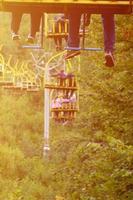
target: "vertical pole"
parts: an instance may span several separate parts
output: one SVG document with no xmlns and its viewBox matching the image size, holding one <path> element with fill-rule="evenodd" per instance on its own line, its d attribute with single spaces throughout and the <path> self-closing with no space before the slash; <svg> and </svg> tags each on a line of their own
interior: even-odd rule
<svg viewBox="0 0 133 200">
<path fill-rule="evenodd" d="M 45 88 L 44 91 L 44 140 L 43 155 L 46 157 L 50 156 L 49 155 L 50 148 L 49 143 L 49 136 L 50 120 L 50 90 L 49 88 Z M 61 55 L 63 55 L 63 52 L 60 53 L 56 55 L 51 57 L 48 61 L 45 66 L 44 77 L 44 81 L 49 84 L 50 82 L 50 70 L 56 67 L 56 64 L 55 67 L 51 68 L 49 68 L 49 63 L 58 56 Z"/>
<path fill-rule="evenodd" d="M 44 36 L 43 38 L 44 34 L 44 14 L 42 13 L 41 26 L 41 48 L 43 48 L 43 42 Z"/>
<path fill-rule="evenodd" d="M 129 0 L 130 10 L 131 15 L 133 12 L 133 5 L 132 0 Z"/>
<path fill-rule="evenodd" d="M 49 144 L 49 105 L 50 107 L 49 102 L 49 89 L 45 88 L 44 95 L 44 156 L 47 154 L 50 149 Z"/>
<path fill-rule="evenodd" d="M 46 13 L 44 13 L 44 33 L 45 39 L 48 35 L 48 14 Z"/>
<path fill-rule="evenodd" d="M 83 32 L 82 45 L 83 50 L 85 46 L 85 14 L 83 14 Z"/>
<path fill-rule="evenodd" d="M 50 89 L 46 88 L 44 90 L 44 142 L 43 155 L 46 156 L 47 156 L 50 149 L 49 144 L 49 134 L 50 118 Z M 46 66 L 45 76 L 45 78 L 44 76 L 46 82 L 50 81 L 49 80 L 49 72 L 47 67 Z"/>
</svg>

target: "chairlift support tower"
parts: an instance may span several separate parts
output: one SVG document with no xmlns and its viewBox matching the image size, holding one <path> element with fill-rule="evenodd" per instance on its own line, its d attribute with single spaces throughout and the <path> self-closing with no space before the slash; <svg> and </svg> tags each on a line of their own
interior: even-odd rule
<svg viewBox="0 0 133 200">
<path fill-rule="evenodd" d="M 52 91 L 60 91 L 61 89 L 56 85 L 51 85 L 51 71 L 54 70 L 58 71 L 58 72 L 62 69 L 66 71 L 67 73 L 67 69 L 77 71 L 78 76 L 79 75 L 80 69 L 80 56 L 75 57 L 77 58 L 72 58 L 71 60 L 65 61 L 64 56 L 64 54 L 67 52 L 65 51 L 64 51 L 57 54 L 50 58 L 45 66 L 44 81 L 45 79 L 44 90 L 44 141 L 43 154 L 44 156 L 48 155 L 48 153 L 50 149 L 49 141 L 50 137 L 50 121 L 51 107 L 50 109 L 51 103 L 51 97 Z M 79 102 L 79 96 L 77 96 L 77 102 Z M 78 108 L 76 109 L 79 109 L 79 105 Z M 75 70 L 74 68 L 75 66 Z"/>
</svg>

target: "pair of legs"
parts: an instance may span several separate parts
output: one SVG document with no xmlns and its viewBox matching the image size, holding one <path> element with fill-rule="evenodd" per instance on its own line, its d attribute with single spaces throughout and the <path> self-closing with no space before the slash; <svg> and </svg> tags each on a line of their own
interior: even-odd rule
<svg viewBox="0 0 133 200">
<path fill-rule="evenodd" d="M 106 65 L 110 67 L 114 65 L 113 53 L 114 49 L 115 39 L 115 29 L 114 14 L 102 14 L 103 31 L 104 35 L 104 41 L 105 59 L 106 60 L 105 65 Z M 83 13 L 76 13 L 76 16 L 74 12 L 71 12 L 69 15 L 69 30 L 68 43 L 68 47 L 70 47 L 74 48 L 78 50 L 79 46 L 80 41 L 79 34 L 80 23 L 81 15 Z M 66 59 L 69 58 L 69 54 L 68 57 L 66 55 Z M 77 50 L 77 56 L 79 53 Z M 76 55 L 76 52 L 75 53 Z M 74 53 L 73 54 L 74 56 Z"/>
<path fill-rule="evenodd" d="M 35 38 L 36 34 L 36 32 L 38 32 L 40 27 L 41 17 L 42 17 L 42 13 L 40 13 L 30 12 L 31 19 L 30 32 L 30 33 L 28 37 L 29 43 L 30 41 L 33 42 L 32 40 Z M 11 30 L 13 35 L 12 34 L 13 39 L 19 39 L 19 31 L 21 20 L 22 20 L 23 12 L 22 12 L 18 10 L 19 11 L 16 11 L 12 12 Z"/>
<path fill-rule="evenodd" d="M 56 50 L 62 50 L 62 41 L 64 38 L 67 43 L 67 36 L 57 35 L 59 36 L 55 36 L 54 39 L 54 41 L 56 46 Z"/>
<path fill-rule="evenodd" d="M 62 50 L 62 36 L 58 35 L 59 36 L 54 36 L 54 41 L 56 46 L 56 50 Z"/>
</svg>

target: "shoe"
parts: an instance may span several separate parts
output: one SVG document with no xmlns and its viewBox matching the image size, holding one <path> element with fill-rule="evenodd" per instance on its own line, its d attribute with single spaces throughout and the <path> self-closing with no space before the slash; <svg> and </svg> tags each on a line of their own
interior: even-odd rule
<svg viewBox="0 0 133 200">
<path fill-rule="evenodd" d="M 62 51 L 62 46 L 59 46 L 59 51 Z"/>
<path fill-rule="evenodd" d="M 108 67 L 113 67 L 114 65 L 114 57 L 111 51 L 107 52 L 105 54 L 105 65 Z"/>
<path fill-rule="evenodd" d="M 71 50 L 67 51 L 67 54 L 65 55 L 65 59 L 69 59 L 74 57 L 80 54 L 80 51 L 78 50 Z"/>
<path fill-rule="evenodd" d="M 27 42 L 31 44 L 35 43 L 34 42 L 34 36 L 33 38 L 30 34 L 27 39 Z"/>
<path fill-rule="evenodd" d="M 63 122 L 62 125 L 64 126 L 68 124 L 68 120 L 67 120 Z"/>
<path fill-rule="evenodd" d="M 56 46 L 56 51 L 61 51 L 62 49 L 62 47 L 60 46 Z"/>
<path fill-rule="evenodd" d="M 12 32 L 12 40 L 20 40 L 20 36 L 14 32 Z"/>
<path fill-rule="evenodd" d="M 56 51 L 60 50 L 59 49 L 59 46 L 56 46 Z"/>
</svg>

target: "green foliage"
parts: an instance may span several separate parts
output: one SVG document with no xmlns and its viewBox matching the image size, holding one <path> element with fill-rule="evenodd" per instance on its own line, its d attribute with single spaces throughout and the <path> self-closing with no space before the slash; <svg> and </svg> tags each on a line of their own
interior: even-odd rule
<svg viewBox="0 0 133 200">
<path fill-rule="evenodd" d="M 132 124 L 133 102 L 133 81 L 132 77 L 133 73 L 132 66 L 133 66 L 132 57 L 133 53 L 132 44 L 132 38 L 125 40 L 122 30 L 131 30 L 133 16 L 116 16 L 116 22 L 117 26 L 116 30 L 117 34 L 116 51 L 116 67 L 112 69 L 106 68 L 103 64 L 103 53 L 86 52 L 82 53 L 81 62 L 80 95 L 80 111 L 76 120 L 72 125 L 66 126 L 59 126 L 51 121 L 50 136 L 50 140 L 51 149 L 49 159 L 42 159 L 43 139 L 43 94 L 40 92 L 39 96 L 31 94 L 23 95 L 19 96 L 7 93 L 1 89 L 0 92 L 0 103 L 1 107 L 0 112 L 0 200 L 105 200 L 133 200 L 132 158 L 133 158 L 132 138 L 133 122 Z M 86 40 L 86 44 L 90 46 L 103 46 L 102 38 L 101 21 L 99 17 L 94 15 L 92 18 L 92 23 L 89 28 L 90 32 L 90 37 Z M 7 56 L 12 50 L 12 45 L 9 34 L 9 15 L 3 14 L 0 18 L 4 15 L 4 27 L 1 32 L 6 37 L 0 37 L 0 41 L 5 43 Z M 26 25 L 22 31 L 26 34 L 27 30 Z M 7 41 L 11 44 L 10 48 L 7 48 Z M 6 31 L 5 27 L 8 27 Z"/>
</svg>

